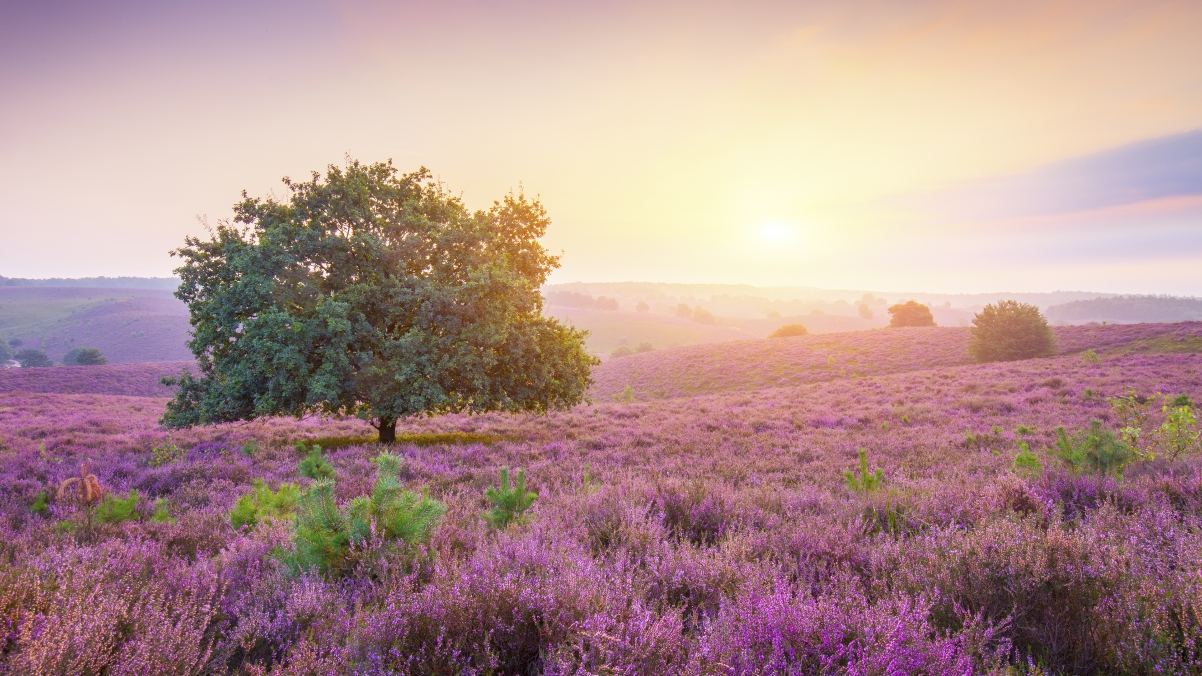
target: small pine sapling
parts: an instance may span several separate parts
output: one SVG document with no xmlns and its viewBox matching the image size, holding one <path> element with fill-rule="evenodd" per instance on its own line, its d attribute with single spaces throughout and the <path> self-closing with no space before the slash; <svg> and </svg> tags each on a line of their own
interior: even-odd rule
<svg viewBox="0 0 1202 676">
<path fill-rule="evenodd" d="M 293 537 L 295 552 L 285 558 L 286 567 L 293 573 L 314 569 L 334 575 L 345 572 L 350 565 L 351 548 L 375 537 L 390 543 L 411 546 L 429 542 L 440 523 L 446 508 L 443 504 L 422 495 L 403 489 L 398 478 L 399 460 L 391 454 L 383 453 L 377 459 L 377 474 L 371 495 L 355 498 L 346 509 L 337 507 L 334 496 L 334 481 L 320 478 L 298 500 Z"/>
<path fill-rule="evenodd" d="M 1019 441 L 1020 452 L 1015 457 L 1013 461 L 1013 469 L 1018 474 L 1032 477 L 1041 475 L 1043 471 L 1043 467 L 1035 453 L 1032 452 L 1029 445 L 1026 441 Z"/>
<path fill-rule="evenodd" d="M 591 472 L 591 463 L 586 462 L 584 467 L 583 478 L 581 488 L 581 492 L 586 495 L 594 493 L 599 490 L 599 486 L 594 477 Z"/>
<path fill-rule="evenodd" d="M 526 491 L 526 479 L 524 469 L 517 470 L 515 482 L 511 485 L 508 467 L 502 467 L 499 472 L 498 486 L 486 488 L 485 497 L 494 507 L 484 514 L 484 518 L 494 529 L 503 530 L 512 522 L 522 523 L 526 520 L 525 513 L 538 497 L 537 493 Z"/>
<path fill-rule="evenodd" d="M 1101 359 L 1095 350 L 1091 348 L 1086 350 L 1083 354 L 1083 360 L 1088 364 L 1099 364 L 1101 361 Z"/>
<path fill-rule="evenodd" d="M 153 512 L 149 522 L 159 524 L 175 523 L 176 519 L 170 515 L 170 501 L 164 497 L 158 497 L 153 504 Z"/>
<path fill-rule="evenodd" d="M 859 462 L 859 475 L 849 469 L 844 472 L 844 481 L 849 490 L 859 493 L 870 493 L 878 491 L 884 480 L 883 469 L 877 468 L 874 472 L 870 472 L 866 449 L 862 448 L 858 450 Z"/>
<path fill-rule="evenodd" d="M 295 484 L 289 483 L 281 484 L 276 491 L 272 491 L 262 479 L 254 479 L 251 493 L 239 497 L 228 516 L 231 526 L 238 530 L 245 526 L 251 530 L 259 523 L 266 520 L 284 520 L 292 517 L 301 494 L 299 489 Z"/>
<path fill-rule="evenodd" d="M 248 458 L 252 458 L 259 452 L 260 448 L 258 444 L 255 440 L 250 440 L 241 445 L 239 449 L 243 456 Z"/>
<path fill-rule="evenodd" d="M 1063 426 L 1056 428 L 1056 441 L 1055 452 L 1059 459 L 1076 474 L 1112 475 L 1121 479 L 1125 466 L 1137 457 L 1130 447 L 1108 430 L 1104 430 L 1101 420 L 1091 420 L 1088 430 L 1083 430 L 1070 438 Z"/>
<path fill-rule="evenodd" d="M 140 497 L 136 489 L 131 489 L 126 497 L 120 498 L 110 494 L 106 495 L 95 510 L 95 517 L 98 522 L 105 524 L 117 524 L 137 520 L 139 516 L 138 509 Z"/>
<path fill-rule="evenodd" d="M 28 510 L 32 513 L 41 516 L 47 515 L 49 510 L 48 503 L 48 493 L 46 490 L 42 490 L 35 493 L 33 502 Z"/>
<path fill-rule="evenodd" d="M 428 541 L 440 523 L 446 509 L 444 505 L 421 494 L 404 489 L 399 479 L 400 458 L 387 452 L 382 452 L 375 460 L 377 464 L 377 474 L 370 497 L 365 496 L 352 501 L 350 508 L 351 524 L 356 542 L 369 539 L 374 524 L 376 534 L 386 540 L 397 540 L 409 544 L 423 543 Z"/>
<path fill-rule="evenodd" d="M 327 456 L 323 454 L 321 446 L 316 443 L 308 448 L 308 455 L 298 463 L 298 471 L 301 476 L 315 480 L 328 479 L 333 480 L 336 476 L 336 471 L 330 462 Z M 305 452 L 305 444 L 301 442 L 297 444 L 297 451 Z"/>
</svg>

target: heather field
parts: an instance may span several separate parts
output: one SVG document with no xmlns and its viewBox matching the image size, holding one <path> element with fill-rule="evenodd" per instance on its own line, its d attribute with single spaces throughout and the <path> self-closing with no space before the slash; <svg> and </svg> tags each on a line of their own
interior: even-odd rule
<svg viewBox="0 0 1202 676">
<path fill-rule="evenodd" d="M 699 346 L 621 358 L 597 368 L 594 404 L 544 416 L 453 416 L 408 423 L 397 446 L 402 484 L 447 505 L 441 524 L 423 550 L 401 555 L 379 536 L 354 546 L 340 574 L 292 571 L 284 564 L 293 545 L 287 518 L 234 528 L 229 513 L 257 480 L 305 486 L 296 441 L 315 441 L 327 448 L 339 504 L 370 492 L 380 450 L 361 421 L 282 419 L 169 433 L 156 424 L 166 402 L 157 375 L 184 365 L 33 370 L 0 378 L 0 674 L 1001 674 L 1202 673 L 1202 463 L 1196 453 L 1130 464 L 1121 479 L 1069 471 L 1051 452 L 1059 425 L 1074 433 L 1098 419 L 1107 430 L 1119 426 L 1111 400 L 1128 392 L 1202 398 L 1201 323 L 1057 328 L 1060 356 L 987 365 L 968 364 L 963 329 L 902 329 Z M 523 468 L 537 498 L 524 519 L 498 530 L 485 521 L 486 493 L 501 467 Z M 105 521 L 52 493 L 85 462 L 106 491 L 140 498 L 126 518 Z M 876 490 L 856 490 L 844 480 L 862 448 L 883 482 Z M 1022 443 L 1031 447 L 1039 466 L 1014 464 Z M 1162 410 L 1149 406 L 1146 430 L 1161 424 Z M 611 401 L 629 384 L 636 401 Z"/>
</svg>

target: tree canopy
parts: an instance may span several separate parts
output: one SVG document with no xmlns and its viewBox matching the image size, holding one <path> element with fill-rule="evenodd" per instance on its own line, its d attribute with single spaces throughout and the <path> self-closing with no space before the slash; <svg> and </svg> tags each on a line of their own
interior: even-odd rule
<svg viewBox="0 0 1202 676">
<path fill-rule="evenodd" d="M 929 307 L 912 300 L 896 304 L 887 309 L 891 316 L 890 327 L 932 327 L 936 325 Z"/>
<path fill-rule="evenodd" d="M 982 311 L 974 316 L 969 347 L 970 357 L 979 362 L 1016 360 L 1053 355 L 1056 351 L 1054 334 L 1037 306 L 1010 300 L 1006 300 L 984 306 Z"/>
<path fill-rule="evenodd" d="M 183 259 L 177 296 L 189 306 L 199 377 L 184 373 L 162 421 L 174 427 L 316 412 L 363 417 L 379 430 L 381 441 L 393 442 L 398 418 L 459 412 L 534 411 L 568 408 L 582 400 L 596 359 L 583 349 L 584 334 L 543 316 L 540 287 L 559 262 L 537 242 L 550 222 L 540 202 L 510 193 L 486 211 L 470 211 L 424 169 L 401 175 L 390 162 L 366 165 L 354 160 L 300 183 L 286 178 L 287 199 L 242 197 L 231 221 L 218 224 L 208 240 L 190 237 L 173 254 Z"/>
</svg>

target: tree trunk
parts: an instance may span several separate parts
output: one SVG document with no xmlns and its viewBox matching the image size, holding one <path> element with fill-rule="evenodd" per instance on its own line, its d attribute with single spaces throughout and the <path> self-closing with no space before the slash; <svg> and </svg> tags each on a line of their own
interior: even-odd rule
<svg viewBox="0 0 1202 676">
<path fill-rule="evenodd" d="M 379 432 L 379 442 L 385 444 L 391 444 L 396 442 L 396 426 L 397 422 L 395 418 L 382 418 L 379 419 L 379 424 L 377 428 Z"/>
</svg>

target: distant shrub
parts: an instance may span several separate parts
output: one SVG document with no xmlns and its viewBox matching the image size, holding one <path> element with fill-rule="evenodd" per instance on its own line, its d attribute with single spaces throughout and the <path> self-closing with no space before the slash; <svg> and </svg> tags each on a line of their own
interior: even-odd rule
<svg viewBox="0 0 1202 676">
<path fill-rule="evenodd" d="M 307 448 L 308 455 L 298 463 L 298 472 L 301 476 L 315 480 L 328 479 L 335 479 L 337 471 L 329 462 L 328 457 L 322 453 L 322 447 L 318 444 L 313 444 Z M 306 445 L 303 441 L 296 444 L 297 451 L 306 452 Z"/>
<path fill-rule="evenodd" d="M 108 524 L 117 524 L 137 520 L 139 516 L 138 511 L 140 497 L 136 489 L 131 489 L 126 497 L 119 498 L 111 494 L 106 495 L 95 510 L 95 518 L 99 523 Z"/>
<path fill-rule="evenodd" d="M 538 497 L 537 493 L 526 491 L 525 470 L 519 469 L 516 474 L 515 481 L 511 484 L 508 467 L 502 467 L 499 472 L 498 486 L 487 488 L 485 494 L 486 498 L 494 507 L 484 514 L 484 518 L 494 529 L 503 530 L 511 523 L 521 523 L 525 521 L 525 513 L 533 504 Z"/>
<path fill-rule="evenodd" d="M 857 311 L 860 317 L 864 319 L 869 320 L 873 319 L 874 313 L 872 309 L 865 303 L 861 303 L 857 305 Z"/>
<path fill-rule="evenodd" d="M 699 323 L 712 325 L 718 323 L 717 318 L 709 311 L 699 306 L 694 308 L 692 316 L 692 320 Z"/>
<path fill-rule="evenodd" d="M 1194 406 L 1188 394 L 1179 394 L 1171 400 L 1170 405 L 1176 407 L 1192 407 Z"/>
<path fill-rule="evenodd" d="M 1058 458 L 1076 474 L 1093 474 L 1121 478 L 1126 465 L 1137 457 L 1131 448 L 1110 431 L 1103 429 L 1101 420 L 1091 420 L 1088 429 L 1082 430 L 1070 437 L 1063 427 L 1057 427 L 1056 434 L 1055 452 Z"/>
<path fill-rule="evenodd" d="M 0 341 L 0 365 L 13 359 L 13 353 L 8 344 L 4 341 Z"/>
<path fill-rule="evenodd" d="M 85 366 L 94 365 L 102 365 L 107 364 L 107 360 L 97 348 L 74 348 L 66 353 L 63 358 L 64 365 L 81 365 Z"/>
<path fill-rule="evenodd" d="M 844 471 L 844 482 L 848 489 L 860 493 L 871 493 L 879 490 L 884 480 L 883 469 L 877 468 L 874 472 L 870 472 L 866 449 L 858 449 L 859 463 L 858 474 L 850 470 Z"/>
<path fill-rule="evenodd" d="M 772 319 L 781 317 L 781 313 L 776 310 L 769 310 L 767 313 L 767 318 Z"/>
<path fill-rule="evenodd" d="M 636 306 L 636 312 L 643 313 L 649 312 L 650 307 L 645 301 L 640 301 Z"/>
<path fill-rule="evenodd" d="M 619 394 L 613 394 L 613 401 L 623 403 L 632 403 L 637 400 L 635 393 L 632 387 L 628 383 Z"/>
<path fill-rule="evenodd" d="M 970 342 L 968 347 L 970 356 L 977 362 L 1008 361 L 1047 356 L 1055 354 L 1055 338 L 1043 315 L 1036 306 L 1011 300 L 988 305 L 973 317 Z"/>
<path fill-rule="evenodd" d="M 677 307 L 676 312 L 676 316 L 683 318 L 691 318 L 693 314 L 693 310 L 688 305 L 684 303 L 680 303 Z"/>
<path fill-rule="evenodd" d="M 769 338 L 779 338 L 808 335 L 808 330 L 803 324 L 789 324 L 780 327 L 770 334 Z"/>
<path fill-rule="evenodd" d="M 299 498 L 293 532 L 294 552 L 283 555 L 285 566 L 293 574 L 312 569 L 335 575 L 345 572 L 349 566 L 352 547 L 366 542 L 375 537 L 390 547 L 415 545 L 428 542 L 445 514 L 445 505 L 403 488 L 398 478 L 399 458 L 384 452 L 376 460 L 378 467 L 371 495 L 354 498 L 346 508 L 339 508 L 334 499 L 334 482 L 329 479 L 318 480 Z"/>
<path fill-rule="evenodd" d="M 595 301 L 595 307 L 600 310 L 613 311 L 619 310 L 619 302 L 614 298 L 610 298 L 603 296 L 598 296 Z"/>
<path fill-rule="evenodd" d="M 8 345 L 14 348 L 18 348 L 23 344 L 23 340 L 17 338 L 13 338 L 8 341 Z"/>
<path fill-rule="evenodd" d="M 929 307 L 913 300 L 902 303 L 896 304 L 888 308 L 888 312 L 891 316 L 890 327 L 932 327 L 936 325 Z"/>
<path fill-rule="evenodd" d="M 1097 364 L 1101 362 L 1101 359 L 1095 350 L 1091 348 L 1087 350 L 1083 353 L 1083 359 L 1086 363 L 1093 364 Z"/>
<path fill-rule="evenodd" d="M 611 358 L 618 358 L 628 356 L 634 354 L 635 350 L 628 346 L 624 345 L 619 347 L 614 350 L 610 353 Z"/>
<path fill-rule="evenodd" d="M 273 492 L 262 479 L 254 479 L 251 492 L 238 498 L 228 516 L 230 524 L 237 530 L 245 526 L 252 530 L 257 524 L 267 520 L 284 520 L 292 517 L 301 494 L 300 489 L 293 483 L 283 483 Z"/>
<path fill-rule="evenodd" d="M 53 362 L 49 358 L 44 351 L 31 348 L 27 348 L 19 351 L 15 354 L 15 358 L 20 364 L 22 368 L 28 368 L 49 367 L 53 366 Z"/>
<path fill-rule="evenodd" d="M 656 350 L 652 343 L 644 341 L 639 343 L 636 347 L 634 351 L 637 353 L 645 353 L 650 352 Z"/>
</svg>

